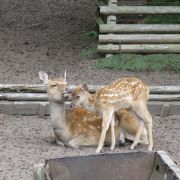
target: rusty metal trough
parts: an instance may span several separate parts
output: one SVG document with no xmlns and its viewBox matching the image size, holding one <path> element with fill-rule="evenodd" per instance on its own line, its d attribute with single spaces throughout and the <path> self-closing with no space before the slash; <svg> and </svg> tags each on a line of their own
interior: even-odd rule
<svg viewBox="0 0 180 180">
<path fill-rule="evenodd" d="M 156 152 L 134 152 L 103 154 L 83 156 L 71 157 L 67 157 L 55 159 L 46 160 L 44 164 L 35 165 L 34 170 L 34 180 L 176 180 L 180 179 L 180 170 L 170 158 L 164 151 L 158 151 Z"/>
</svg>

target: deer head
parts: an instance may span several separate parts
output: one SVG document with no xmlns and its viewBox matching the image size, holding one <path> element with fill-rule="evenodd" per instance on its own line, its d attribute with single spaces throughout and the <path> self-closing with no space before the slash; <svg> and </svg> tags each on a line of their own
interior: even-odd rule
<svg viewBox="0 0 180 180">
<path fill-rule="evenodd" d="M 71 103 L 72 107 L 77 106 L 82 106 L 86 108 L 86 109 L 90 111 L 94 111 L 93 99 L 91 95 L 88 91 L 88 89 L 87 84 L 82 84 L 84 85 L 78 85 L 72 90 L 71 101 L 72 99 Z"/>
<path fill-rule="evenodd" d="M 64 99 L 63 95 L 66 90 L 67 86 L 66 77 L 66 70 L 63 77 L 50 79 L 48 78 L 48 74 L 44 72 L 40 71 L 39 74 L 39 79 L 42 80 L 45 85 L 47 85 L 47 92 L 49 101 L 61 102 L 65 100 Z"/>
</svg>

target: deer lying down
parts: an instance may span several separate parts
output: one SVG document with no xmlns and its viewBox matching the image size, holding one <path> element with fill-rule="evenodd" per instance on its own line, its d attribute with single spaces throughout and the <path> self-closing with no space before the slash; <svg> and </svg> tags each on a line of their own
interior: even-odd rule
<svg viewBox="0 0 180 180">
<path fill-rule="evenodd" d="M 49 79 L 47 74 L 44 72 L 39 72 L 39 77 L 44 83 L 47 87 L 48 98 L 50 103 L 50 112 L 54 134 L 56 138 L 57 144 L 64 144 L 71 147 L 77 148 L 81 146 L 97 146 L 99 141 L 100 135 L 102 130 L 101 126 L 102 122 L 102 119 L 97 113 L 88 111 L 83 108 L 75 108 L 72 110 L 67 110 L 64 102 L 63 93 L 65 92 L 67 84 L 65 77 L 59 78 Z M 115 116 L 115 137 L 116 141 L 119 140 L 120 126 L 121 124 L 128 133 L 132 135 L 136 134 L 139 123 L 136 117 L 131 115 L 126 109 L 123 113 L 119 112 Z M 109 128 L 105 139 L 105 143 L 109 145 L 111 142 L 111 136 Z M 147 139 L 145 127 L 143 131 L 143 136 L 142 143 L 146 143 Z M 122 133 L 121 139 L 124 143 L 124 135 Z M 132 122 L 135 124 L 132 126 Z"/>
<path fill-rule="evenodd" d="M 146 85 L 140 80 L 136 78 L 123 78 L 125 79 L 120 79 L 113 82 L 106 86 L 101 88 L 96 92 L 94 96 L 91 96 L 87 90 L 81 86 L 76 87 L 72 93 L 72 106 L 82 106 L 90 111 L 102 113 L 101 114 L 103 118 L 102 125 L 102 130 L 100 138 L 98 147 L 96 151 L 98 153 L 100 152 L 103 146 L 107 131 L 111 125 L 111 149 L 114 149 L 115 145 L 114 125 L 115 121 L 114 122 L 115 112 L 119 115 L 117 112 L 121 113 L 123 109 L 130 109 L 133 113 L 138 115 L 139 119 L 139 124 L 133 144 L 131 145 L 131 149 L 134 149 L 138 142 L 143 131 L 144 123 L 148 131 L 148 150 L 151 151 L 153 147 L 152 130 L 152 118 L 150 114 L 147 109 L 147 102 L 149 94 L 149 89 L 147 85 Z"/>
</svg>

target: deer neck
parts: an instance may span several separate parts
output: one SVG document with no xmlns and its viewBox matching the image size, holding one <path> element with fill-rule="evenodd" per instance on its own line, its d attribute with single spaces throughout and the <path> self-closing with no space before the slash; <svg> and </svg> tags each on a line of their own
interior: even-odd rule
<svg viewBox="0 0 180 180">
<path fill-rule="evenodd" d="M 66 125 L 66 107 L 64 103 L 60 102 L 56 102 L 52 101 L 51 103 L 50 101 L 50 111 L 52 122 L 53 129 L 54 128 L 65 129 Z"/>
<path fill-rule="evenodd" d="M 96 111 L 95 102 L 95 98 L 93 96 L 89 95 L 89 97 L 87 101 L 88 102 L 84 104 L 84 107 L 88 110 L 92 112 Z"/>
</svg>

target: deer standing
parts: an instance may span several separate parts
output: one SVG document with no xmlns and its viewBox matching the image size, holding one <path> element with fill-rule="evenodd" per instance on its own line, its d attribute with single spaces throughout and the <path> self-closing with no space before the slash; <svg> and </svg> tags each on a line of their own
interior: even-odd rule
<svg viewBox="0 0 180 180">
<path fill-rule="evenodd" d="M 65 92 L 67 85 L 65 76 L 62 78 L 57 78 L 49 79 L 47 73 L 43 72 L 39 72 L 39 77 L 44 83 L 47 87 L 48 98 L 50 103 L 50 112 L 54 134 L 56 138 L 57 143 L 61 145 L 64 144 L 71 147 L 77 148 L 81 146 L 89 146 L 98 145 L 100 136 L 102 130 L 101 126 L 102 122 L 102 118 L 94 112 L 90 112 L 82 108 L 75 108 L 71 110 L 67 110 L 64 102 L 63 93 Z M 120 127 L 130 134 L 134 136 L 136 133 L 139 125 L 139 121 L 137 117 L 133 115 L 126 110 L 125 109 L 122 113 L 118 111 L 115 119 L 115 139 L 118 140 L 119 135 L 120 131 Z M 106 144 L 110 144 L 111 138 L 110 130 L 108 130 L 107 135 L 105 141 Z M 142 143 L 145 144 L 147 139 L 146 134 L 146 129 L 144 128 L 143 132 L 143 136 Z M 121 139 L 124 143 L 124 137 L 122 133 Z"/>
<path fill-rule="evenodd" d="M 144 121 L 140 121 L 134 141 L 131 147 L 132 150 L 137 144 L 139 140 L 145 123 L 145 127 L 147 128 L 148 136 L 148 150 L 151 151 L 153 147 L 152 128 L 152 118 L 147 108 L 147 102 L 149 95 L 149 89 L 147 85 L 143 83 L 140 79 L 136 78 L 124 78 L 114 81 L 108 85 L 99 89 L 92 97 L 87 90 L 87 89 L 82 86 L 76 87 L 72 93 L 72 105 L 78 106 L 81 105 L 90 111 L 95 111 L 101 113 L 103 118 L 102 125 L 102 130 L 100 138 L 98 147 L 96 151 L 98 153 L 100 152 L 103 146 L 105 137 L 106 137 L 106 133 L 110 125 L 111 128 L 111 149 L 114 149 L 115 145 L 114 124 L 114 116 L 117 111 L 124 109 L 129 109 L 136 114 L 139 118 Z"/>
</svg>

